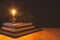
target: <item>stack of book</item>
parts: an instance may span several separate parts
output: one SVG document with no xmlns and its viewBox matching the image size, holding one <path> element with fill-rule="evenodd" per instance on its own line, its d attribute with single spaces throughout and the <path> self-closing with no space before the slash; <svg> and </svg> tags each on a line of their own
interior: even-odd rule
<svg viewBox="0 0 60 40">
<path fill-rule="evenodd" d="M 4 23 L 4 26 L 2 28 L 1 33 L 5 35 L 10 36 L 15 38 L 28 34 L 38 31 L 40 30 L 38 29 L 36 29 L 35 26 L 32 25 L 32 23 L 14 23 L 16 24 L 8 23 Z"/>
</svg>

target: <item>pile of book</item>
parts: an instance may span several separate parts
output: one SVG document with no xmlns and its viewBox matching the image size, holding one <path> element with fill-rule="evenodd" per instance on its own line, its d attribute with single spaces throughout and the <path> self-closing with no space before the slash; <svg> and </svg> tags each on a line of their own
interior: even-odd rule
<svg viewBox="0 0 60 40">
<path fill-rule="evenodd" d="M 8 23 L 4 23 L 4 26 L 2 28 L 1 33 L 8 36 L 16 38 L 21 36 L 29 34 L 35 32 L 40 30 L 38 29 L 36 29 L 35 26 L 32 25 L 32 23 L 14 23 L 16 24 Z"/>
</svg>

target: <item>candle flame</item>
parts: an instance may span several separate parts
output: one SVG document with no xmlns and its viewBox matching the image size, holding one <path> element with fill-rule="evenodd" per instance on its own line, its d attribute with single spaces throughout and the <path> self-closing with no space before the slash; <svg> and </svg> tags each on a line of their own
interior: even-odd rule
<svg viewBox="0 0 60 40">
<path fill-rule="evenodd" d="M 16 14 L 16 10 L 14 9 L 12 9 L 11 14 L 12 12 L 13 16 Z"/>
</svg>

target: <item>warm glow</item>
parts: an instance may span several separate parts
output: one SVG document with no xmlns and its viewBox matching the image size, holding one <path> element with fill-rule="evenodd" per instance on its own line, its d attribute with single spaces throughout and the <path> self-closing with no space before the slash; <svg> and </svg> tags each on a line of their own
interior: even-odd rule
<svg viewBox="0 0 60 40">
<path fill-rule="evenodd" d="M 11 12 L 13 15 L 14 17 L 16 13 L 16 10 L 14 9 L 12 9 Z"/>
</svg>

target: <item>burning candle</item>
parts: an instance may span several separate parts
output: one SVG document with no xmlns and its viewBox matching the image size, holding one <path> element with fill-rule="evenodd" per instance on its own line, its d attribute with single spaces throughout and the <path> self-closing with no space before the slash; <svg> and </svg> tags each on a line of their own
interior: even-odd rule
<svg viewBox="0 0 60 40">
<path fill-rule="evenodd" d="M 16 18 L 15 17 L 16 13 L 16 9 L 12 9 L 11 12 L 13 16 L 13 23 L 15 23 Z"/>
</svg>

